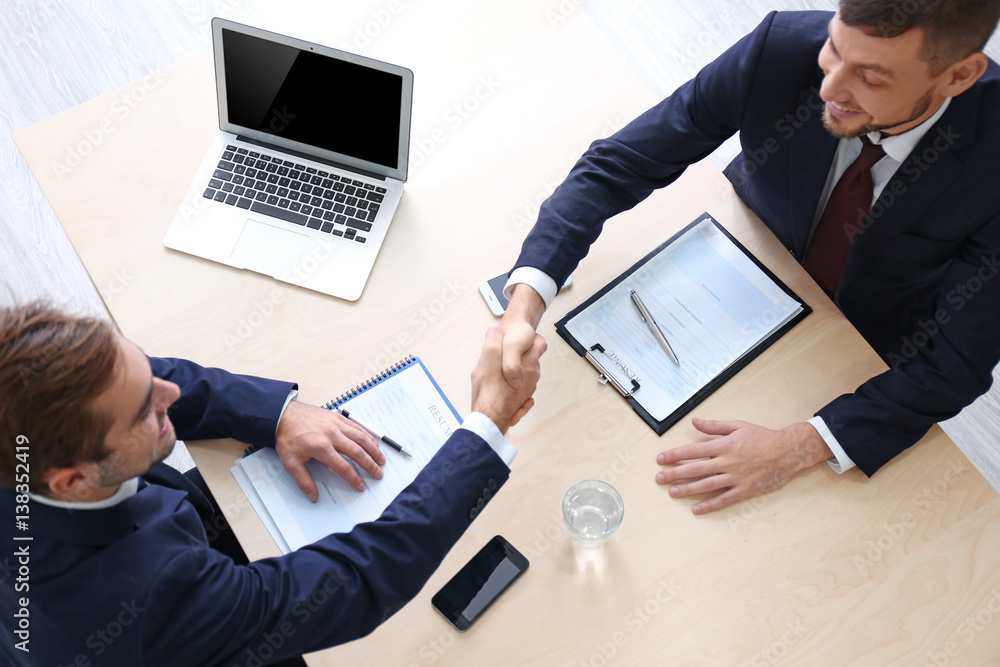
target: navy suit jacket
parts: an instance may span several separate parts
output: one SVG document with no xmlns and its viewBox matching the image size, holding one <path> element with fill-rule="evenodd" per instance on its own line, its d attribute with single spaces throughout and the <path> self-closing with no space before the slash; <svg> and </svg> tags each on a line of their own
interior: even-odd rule
<svg viewBox="0 0 1000 667">
<path fill-rule="evenodd" d="M 817 411 L 851 458 L 868 476 L 921 437 L 931 425 L 954 415 L 989 388 L 1000 353 L 1000 283 L 997 260 L 1000 243 L 1000 189 L 996 186 L 1000 154 L 1000 72 L 992 60 L 984 77 L 953 102 L 894 175 L 866 219 L 859 223 L 834 301 L 891 368 Z M 821 72 L 816 60 L 827 35 L 831 12 L 771 12 L 758 27 L 674 93 L 610 138 L 595 142 L 540 210 L 538 222 L 527 237 L 515 266 L 536 266 L 561 284 L 587 253 L 607 218 L 636 205 L 653 191 L 674 181 L 687 166 L 705 157 L 738 130 L 743 151 L 724 171 L 738 194 L 800 262 L 804 256 L 815 212 L 839 141 L 822 127 Z"/>
<path fill-rule="evenodd" d="M 510 472 L 485 441 L 463 428 L 454 433 L 409 487 L 405 488 L 376 521 L 358 525 L 348 533 L 329 536 L 289 554 L 241 566 L 208 546 L 203 522 L 211 520 L 211 504 L 185 476 L 161 463 L 142 477 L 150 484 L 128 499 L 108 509 L 71 511 L 31 502 L 29 541 L 13 542 L 15 496 L 9 489 L 0 489 L 0 538 L 8 546 L 0 573 L 3 622 L 0 627 L 0 654 L 12 665 L 142 665 L 146 666 L 257 665 L 364 637 L 416 595 L 450 549 Z M 152 359 L 155 375 L 179 383 L 183 394 L 170 411 L 179 438 L 192 439 L 234 436 L 256 445 L 273 446 L 277 420 L 291 384 L 235 375 L 177 360 Z M 30 654 L 15 650 L 14 614 L 21 596 L 29 599 Z M 23 544 L 29 547 L 27 587 L 18 591 L 18 562 L 12 551 Z"/>
</svg>

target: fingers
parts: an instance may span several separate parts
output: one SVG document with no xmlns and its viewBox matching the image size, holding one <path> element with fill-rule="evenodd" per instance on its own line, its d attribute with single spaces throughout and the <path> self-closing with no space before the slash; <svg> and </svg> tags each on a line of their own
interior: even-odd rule
<svg viewBox="0 0 1000 667">
<path fill-rule="evenodd" d="M 671 468 L 659 471 L 656 476 L 656 480 L 658 484 L 668 484 L 684 480 L 690 480 L 697 479 L 716 474 L 720 472 L 718 463 L 713 459 L 691 462 Z"/>
<path fill-rule="evenodd" d="M 318 498 L 318 491 L 314 481 L 309 474 L 303 463 L 294 459 L 286 460 L 279 450 L 279 455 L 282 459 L 283 464 L 286 470 L 293 479 L 300 490 L 309 498 L 311 502 L 316 502 Z"/>
<path fill-rule="evenodd" d="M 733 489 L 729 489 L 724 492 L 697 504 L 692 508 L 692 512 L 697 515 L 704 514 L 718 510 L 733 504 L 748 497 L 753 494 L 739 493 Z"/>
<path fill-rule="evenodd" d="M 746 423 L 741 421 L 725 421 L 705 420 L 697 417 L 693 417 L 692 422 L 696 429 L 705 434 L 725 436 L 746 425 Z"/>
<path fill-rule="evenodd" d="M 661 465 L 668 465 L 675 464 L 680 462 L 711 457 L 717 454 L 717 450 L 712 441 L 702 443 L 696 443 L 674 448 L 663 452 L 657 455 L 657 462 Z"/>
<path fill-rule="evenodd" d="M 386 461 L 385 455 L 374 436 L 366 430 L 338 413 L 334 412 L 332 414 L 335 418 L 340 430 L 332 430 L 329 434 L 337 450 L 355 460 L 364 469 L 375 477 L 381 477 L 381 467 Z"/>
<path fill-rule="evenodd" d="M 530 364 L 537 360 L 544 348 L 539 352 L 536 347 L 536 334 L 534 328 L 524 322 L 514 322 L 502 329 L 502 346 L 501 367 L 505 378 L 510 385 L 515 388 L 521 388 L 525 380 L 525 363 Z"/>
<path fill-rule="evenodd" d="M 529 397 L 523 406 L 515 413 L 510 422 L 510 426 L 512 427 L 518 423 L 522 417 L 526 415 L 529 410 L 533 407 L 535 403 L 534 399 Z"/>
<path fill-rule="evenodd" d="M 328 466 L 358 490 L 364 490 L 365 484 L 345 457 L 353 461 L 376 480 L 383 476 L 382 466 L 385 462 L 385 456 L 372 436 L 365 430 L 338 414 L 333 415 L 338 418 L 338 423 L 326 433 L 329 442 L 333 445 L 332 449 L 321 445 L 312 454 L 314 458 Z"/>
</svg>

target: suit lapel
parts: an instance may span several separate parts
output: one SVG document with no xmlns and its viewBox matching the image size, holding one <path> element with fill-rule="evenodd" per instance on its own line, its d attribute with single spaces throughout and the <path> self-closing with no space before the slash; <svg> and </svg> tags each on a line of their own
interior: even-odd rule
<svg viewBox="0 0 1000 667">
<path fill-rule="evenodd" d="M 839 140 L 827 131 L 822 122 L 822 111 L 813 114 L 797 129 L 791 139 L 789 161 L 788 197 L 795 256 L 801 260 L 805 255 L 806 247 L 820 196 L 825 185 Z M 818 87 L 811 87 L 800 93 L 798 109 L 812 109 L 808 98 L 819 95 Z"/>
<path fill-rule="evenodd" d="M 925 135 L 892 177 L 873 206 L 868 218 L 860 225 L 845 266 L 841 286 L 849 285 L 867 261 L 865 256 L 882 251 L 897 236 L 911 228 L 931 204 L 939 200 L 963 173 L 965 168 L 957 153 L 974 142 L 976 131 L 976 110 L 979 104 L 980 92 L 978 87 L 974 87 L 964 94 L 953 99 L 945 113 Z"/>
</svg>

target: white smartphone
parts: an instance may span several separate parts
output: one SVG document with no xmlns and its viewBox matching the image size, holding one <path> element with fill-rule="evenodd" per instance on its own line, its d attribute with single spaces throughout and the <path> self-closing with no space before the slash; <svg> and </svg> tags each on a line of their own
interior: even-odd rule
<svg viewBox="0 0 1000 667">
<path fill-rule="evenodd" d="M 506 272 L 490 279 L 482 281 L 479 286 L 479 291 L 489 308 L 492 314 L 496 317 L 502 317 L 509 302 L 502 292 L 509 276 Z M 572 285 L 572 277 L 568 277 L 560 289 L 560 292 Z"/>
</svg>

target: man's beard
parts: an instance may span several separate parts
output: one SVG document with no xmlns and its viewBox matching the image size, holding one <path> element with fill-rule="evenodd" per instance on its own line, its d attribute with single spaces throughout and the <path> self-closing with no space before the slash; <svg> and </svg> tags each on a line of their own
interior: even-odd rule
<svg viewBox="0 0 1000 667">
<path fill-rule="evenodd" d="M 859 137 L 869 133 L 878 131 L 882 132 L 911 123 L 924 115 L 929 108 L 933 100 L 933 95 L 929 92 L 922 99 L 918 101 L 908 118 L 904 120 L 892 123 L 879 125 L 873 124 L 865 125 L 858 129 L 847 133 L 837 131 L 831 123 L 828 110 L 824 109 L 823 116 L 823 124 L 830 133 L 839 138 L 844 138 Z"/>
</svg>

